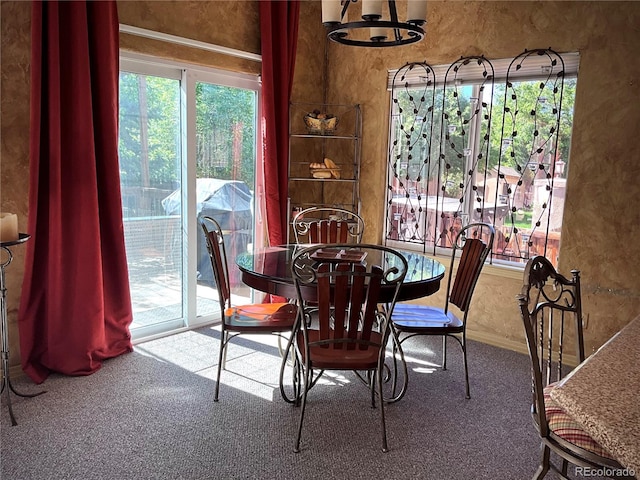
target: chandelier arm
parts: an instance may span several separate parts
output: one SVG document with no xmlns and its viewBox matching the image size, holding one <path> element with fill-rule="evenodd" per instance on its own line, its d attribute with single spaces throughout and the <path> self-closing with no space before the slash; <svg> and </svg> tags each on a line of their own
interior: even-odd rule
<svg viewBox="0 0 640 480">
<path fill-rule="evenodd" d="M 390 18 L 392 22 L 398 23 L 398 18 L 396 5 L 394 0 L 389 0 L 388 2 L 389 6 Z"/>
<path fill-rule="evenodd" d="M 347 10 L 349 6 L 354 0 L 346 0 L 345 2 L 344 0 L 344 5 L 343 5 L 340 17 L 340 19 L 343 19 L 345 17 Z"/>
<path fill-rule="evenodd" d="M 396 5 L 394 0 L 389 0 L 388 2 L 391 22 L 398 23 L 398 18 Z M 402 37 L 399 29 L 398 28 L 394 28 L 394 33 L 395 41 L 397 42 L 402 40 Z"/>
</svg>

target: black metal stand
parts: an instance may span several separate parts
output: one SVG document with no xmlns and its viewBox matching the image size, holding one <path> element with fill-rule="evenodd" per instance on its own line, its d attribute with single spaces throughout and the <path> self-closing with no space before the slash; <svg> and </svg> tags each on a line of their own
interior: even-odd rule
<svg viewBox="0 0 640 480">
<path fill-rule="evenodd" d="M 9 345 L 8 336 L 7 313 L 5 276 L 5 269 L 11 262 L 13 257 L 12 253 L 8 247 L 26 242 L 31 236 L 20 232 L 18 240 L 0 242 L 0 248 L 8 254 L 7 260 L 0 264 L 0 279 L 1 303 L 0 314 L 1 318 L 0 325 L 0 335 L 2 338 L 2 348 L 1 352 L 2 358 L 2 369 L 3 373 L 2 384 L 0 395 L 6 391 L 6 398 L 12 425 L 13 426 L 17 425 L 13 412 L 10 395 L 11 392 L 22 397 L 34 397 L 46 392 L 42 391 L 34 394 L 24 394 L 16 391 L 11 383 L 9 365 Z"/>
</svg>

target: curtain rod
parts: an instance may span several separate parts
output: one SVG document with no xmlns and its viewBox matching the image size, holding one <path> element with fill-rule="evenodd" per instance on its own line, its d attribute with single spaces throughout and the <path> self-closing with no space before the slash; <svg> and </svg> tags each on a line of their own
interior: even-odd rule
<svg viewBox="0 0 640 480">
<path fill-rule="evenodd" d="M 182 45 L 214 52 L 249 60 L 261 62 L 261 55 L 217 45 L 195 40 L 173 35 L 155 31 L 141 28 L 123 24 L 119 24 L 119 28 L 120 32 L 124 33 Z"/>
</svg>

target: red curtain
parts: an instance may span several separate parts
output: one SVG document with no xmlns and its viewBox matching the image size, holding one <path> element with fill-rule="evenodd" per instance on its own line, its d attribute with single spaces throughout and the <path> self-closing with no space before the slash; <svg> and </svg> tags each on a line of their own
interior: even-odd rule
<svg viewBox="0 0 640 480">
<path fill-rule="evenodd" d="M 118 125 L 119 27 L 116 2 L 70 1 L 33 2 L 32 16 L 30 187 L 28 229 L 32 236 L 26 245 L 26 264 L 18 319 L 23 370 L 37 383 L 44 381 L 51 371 L 72 375 L 88 375 L 100 368 L 103 360 L 132 350 L 129 328 L 132 318 L 123 227 L 118 162 Z"/>
<path fill-rule="evenodd" d="M 277 245 L 285 243 L 287 239 L 288 167 L 288 126 L 289 104 L 293 78 L 297 42 L 298 22 L 300 3 L 296 1 L 260 1 L 261 54 L 262 58 L 262 100 L 265 190 L 267 226 L 270 245 Z"/>
</svg>

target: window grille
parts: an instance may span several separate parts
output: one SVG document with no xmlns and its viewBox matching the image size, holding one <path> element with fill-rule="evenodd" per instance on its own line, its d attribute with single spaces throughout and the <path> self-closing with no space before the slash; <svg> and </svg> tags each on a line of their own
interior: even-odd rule
<svg viewBox="0 0 640 480">
<path fill-rule="evenodd" d="M 432 67 L 426 63 L 410 63 L 390 73 L 391 109 L 385 237 L 388 243 L 415 244 L 434 254 L 449 247 L 457 232 L 466 224 L 481 221 L 493 223 L 497 235 L 491 260 L 525 263 L 528 258 L 540 254 L 557 263 L 576 81 L 579 58 L 577 54 L 559 54 L 551 50 L 526 51 L 512 60 L 489 60 L 482 56 L 463 57 L 446 67 Z"/>
</svg>

